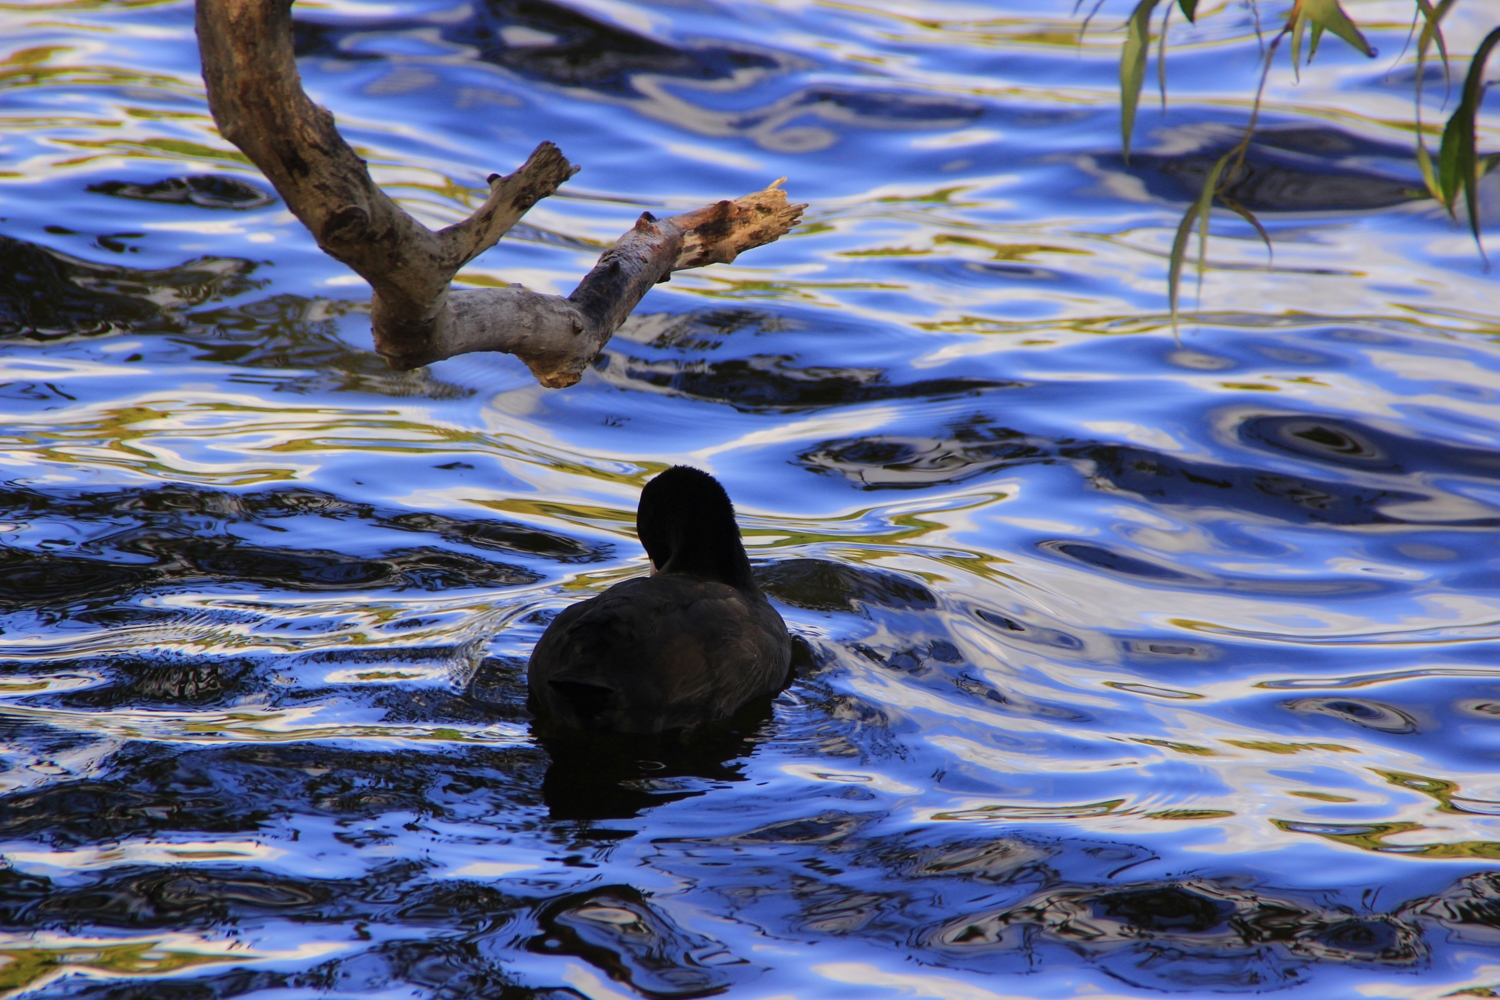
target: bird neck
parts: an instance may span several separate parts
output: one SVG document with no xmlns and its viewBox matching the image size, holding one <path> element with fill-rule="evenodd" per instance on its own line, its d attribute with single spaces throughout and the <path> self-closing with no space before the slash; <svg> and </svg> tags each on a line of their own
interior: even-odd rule
<svg viewBox="0 0 1500 1000">
<path fill-rule="evenodd" d="M 661 573 L 684 574 L 724 583 L 742 590 L 757 591 L 746 551 L 736 532 L 734 536 L 718 537 L 708 540 L 701 538 L 694 539 L 692 544 L 687 544 L 685 539 L 673 538 L 670 552 L 662 555 L 660 559 L 653 555 L 653 562 Z"/>
</svg>

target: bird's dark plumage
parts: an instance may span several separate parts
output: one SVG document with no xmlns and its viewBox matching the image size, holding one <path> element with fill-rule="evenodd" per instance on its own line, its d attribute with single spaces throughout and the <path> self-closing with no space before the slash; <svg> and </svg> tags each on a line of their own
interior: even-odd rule
<svg viewBox="0 0 1500 1000">
<path fill-rule="evenodd" d="M 572 729 L 650 734 L 726 719 L 754 698 L 773 694 L 784 685 L 790 662 L 790 640 L 783 621 L 755 584 L 728 496 L 712 475 L 680 465 L 660 474 L 643 489 L 637 513 L 638 534 L 656 570 L 653 575 L 616 584 L 597 597 L 568 608 L 553 621 L 533 651 L 527 670 L 531 708 L 553 724 Z"/>
</svg>

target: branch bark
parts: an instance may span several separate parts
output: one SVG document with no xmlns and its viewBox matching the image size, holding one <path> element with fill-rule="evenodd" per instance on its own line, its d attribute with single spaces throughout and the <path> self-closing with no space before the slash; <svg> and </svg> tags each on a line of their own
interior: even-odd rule
<svg viewBox="0 0 1500 1000">
<path fill-rule="evenodd" d="M 507 176 L 491 175 L 489 198 L 468 219 L 434 233 L 418 222 L 375 185 L 364 162 L 340 137 L 331 114 L 306 97 L 295 62 L 290 0 L 197 0 L 196 23 L 210 110 L 221 132 L 258 166 L 325 251 L 362 276 L 373 287 L 372 322 L 376 349 L 394 369 L 409 369 L 471 351 L 500 351 L 520 356 L 544 386 L 573 385 L 648 290 L 676 270 L 732 261 L 742 251 L 774 241 L 794 226 L 806 206 L 789 204 L 779 181 L 764 190 L 661 220 L 647 213 L 607 252 L 568 298 L 546 295 L 515 285 L 498 289 L 452 289 L 449 283 L 460 268 L 494 244 L 534 205 L 578 171 L 551 142 L 542 142 L 520 168 Z"/>
</svg>

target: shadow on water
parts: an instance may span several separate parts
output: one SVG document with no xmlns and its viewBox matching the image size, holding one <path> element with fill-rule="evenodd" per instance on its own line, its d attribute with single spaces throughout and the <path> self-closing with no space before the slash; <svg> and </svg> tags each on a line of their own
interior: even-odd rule
<svg viewBox="0 0 1500 1000">
<path fill-rule="evenodd" d="M 893 384 L 884 369 L 803 364 L 797 354 L 779 352 L 739 355 L 757 336 L 781 333 L 790 327 L 783 316 L 746 309 L 715 309 L 680 314 L 638 317 L 615 337 L 593 368 L 610 385 L 687 399 L 727 404 L 742 412 L 791 412 L 859 403 L 904 400 L 932 401 L 977 396 L 989 390 L 1020 388 L 1023 382 L 960 376 Z M 727 347 L 737 356 L 717 357 L 715 353 Z M 639 345 L 632 351 L 626 344 Z"/>
<path fill-rule="evenodd" d="M 542 579 L 537 571 L 491 558 L 494 553 L 569 565 L 606 559 L 609 549 L 517 522 L 380 508 L 315 490 L 287 488 L 235 493 L 182 485 L 140 490 L 54 493 L 24 488 L 0 489 L 0 516 L 12 525 L 0 550 L 0 608 L 38 610 L 57 617 L 73 616 L 144 594 L 208 585 L 249 585 L 309 591 L 357 591 L 388 588 L 439 591 L 524 585 Z M 332 522 L 368 531 L 371 541 L 357 546 L 346 533 L 342 551 L 332 551 L 315 543 Z M 427 541 L 416 546 L 392 546 L 388 539 L 407 536 Z"/>
<path fill-rule="evenodd" d="M 191 359 L 267 371 L 263 378 L 248 373 L 238 380 L 264 383 L 277 390 L 303 393 L 344 390 L 442 399 L 471 395 L 475 390 L 442 382 L 426 370 L 393 373 L 377 354 L 351 346 L 338 336 L 341 318 L 366 311 L 365 303 L 280 294 L 246 302 L 245 297 L 267 286 L 268 279 L 253 276 L 259 267 L 254 261 L 230 258 L 198 258 L 173 268 L 145 269 L 95 263 L 46 247 L 0 235 L 0 337 L 41 341 L 127 334 L 162 335 L 166 343 L 146 346 L 124 361 L 167 360 L 187 349 Z M 0 398 L 24 393 L 24 385 L 0 386 Z M 130 190 L 140 186 L 111 182 L 107 187 Z"/>
<path fill-rule="evenodd" d="M 1280 213 L 1378 210 L 1429 198 L 1410 147 L 1372 141 L 1326 126 L 1294 126 L 1260 130 L 1250 145 L 1243 166 L 1229 180 L 1224 192 L 1237 203 L 1254 212 Z M 1174 201 L 1195 200 L 1217 161 L 1239 142 L 1239 135 L 1202 138 L 1197 148 L 1156 155 L 1148 150 L 1132 153 L 1129 165 L 1116 153 L 1098 158 L 1100 168 L 1142 178 L 1150 195 Z M 1386 171 L 1371 170 L 1371 163 L 1384 164 Z"/>
<path fill-rule="evenodd" d="M 39 340 L 128 333 L 182 333 L 189 327 L 182 312 L 202 305 L 242 295 L 265 287 L 267 280 L 251 277 L 258 267 L 251 261 L 225 258 L 201 258 L 170 269 L 147 270 L 88 262 L 49 248 L 0 235 L 0 337 Z"/>
<path fill-rule="evenodd" d="M 812 120 L 852 128 L 936 130 L 958 128 L 982 114 L 982 105 L 959 97 L 890 88 L 871 81 L 860 87 L 831 83 L 806 87 L 745 110 L 721 110 L 685 100 L 662 85 L 666 82 L 721 93 L 751 89 L 764 80 L 811 68 L 805 59 L 762 46 L 708 40 L 697 44 L 672 44 L 548 0 L 488 0 L 465 8 L 466 17 L 425 20 L 322 20 L 304 12 L 295 23 L 297 56 L 360 62 L 387 58 L 386 45 L 393 43 L 408 64 L 413 60 L 399 40 L 431 33 L 480 60 L 534 81 L 564 88 L 578 88 L 643 106 L 650 113 L 707 136 L 746 135 L 768 148 L 785 152 L 809 152 L 833 144 L 836 135 Z"/>
<path fill-rule="evenodd" d="M 841 475 L 863 490 L 915 489 L 956 484 L 1032 464 L 1070 464 L 1094 489 L 1138 495 L 1160 504 L 1227 508 L 1280 521 L 1340 525 L 1410 524 L 1485 527 L 1500 525 L 1500 516 L 1452 517 L 1426 511 L 1411 519 L 1399 514 L 1403 506 L 1437 502 L 1451 495 L 1437 487 L 1447 477 L 1491 482 L 1500 479 L 1500 452 L 1399 435 L 1337 416 L 1249 413 L 1236 415 L 1235 437 L 1244 466 L 1196 460 L 1139 446 L 1046 438 L 998 425 L 982 413 L 950 424 L 944 434 L 927 436 L 883 434 L 821 442 L 798 456 L 811 471 Z"/>
<path fill-rule="evenodd" d="M 211 209 L 250 210 L 273 204 L 278 200 L 266 191 L 237 179 L 213 175 L 166 178 L 152 183 L 109 181 L 88 185 L 88 191 L 126 199 L 168 204 L 178 204 Z"/>
<path fill-rule="evenodd" d="M 488 0 L 466 8 L 468 16 L 459 21 L 399 21 L 386 18 L 328 23 L 303 15 L 296 22 L 296 55 L 359 61 L 385 58 L 379 47 L 369 45 L 376 38 L 436 27 L 442 40 L 470 48 L 480 59 L 536 79 L 563 86 L 585 87 L 615 94 L 633 93 L 632 76 L 644 73 L 704 81 L 728 79 L 745 70 L 771 71 L 780 67 L 777 59 L 769 54 L 717 45 L 688 48 L 670 45 L 571 8 L 544 0 Z"/>
</svg>

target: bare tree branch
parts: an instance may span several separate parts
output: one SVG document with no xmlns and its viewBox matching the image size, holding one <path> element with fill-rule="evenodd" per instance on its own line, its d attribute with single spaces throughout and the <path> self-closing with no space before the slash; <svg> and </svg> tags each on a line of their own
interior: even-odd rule
<svg viewBox="0 0 1500 1000">
<path fill-rule="evenodd" d="M 197 0 L 197 29 L 210 109 L 221 132 L 257 165 L 325 251 L 358 273 L 373 287 L 372 320 L 376 349 L 394 369 L 408 369 L 471 351 L 502 351 L 520 356 L 544 386 L 573 385 L 646 292 L 675 270 L 733 261 L 740 252 L 779 239 L 797 222 L 805 205 L 791 205 L 776 183 L 762 191 L 660 221 L 647 213 L 612 247 L 567 298 L 537 293 L 516 285 L 501 289 L 450 289 L 457 270 L 496 243 L 535 203 L 551 194 L 577 170 L 551 142 L 543 142 L 514 174 L 491 176 L 489 198 L 468 219 L 435 233 L 424 227 L 375 185 L 365 164 L 342 139 L 329 112 L 311 102 L 302 89 L 293 49 L 291 0 Z"/>
</svg>

